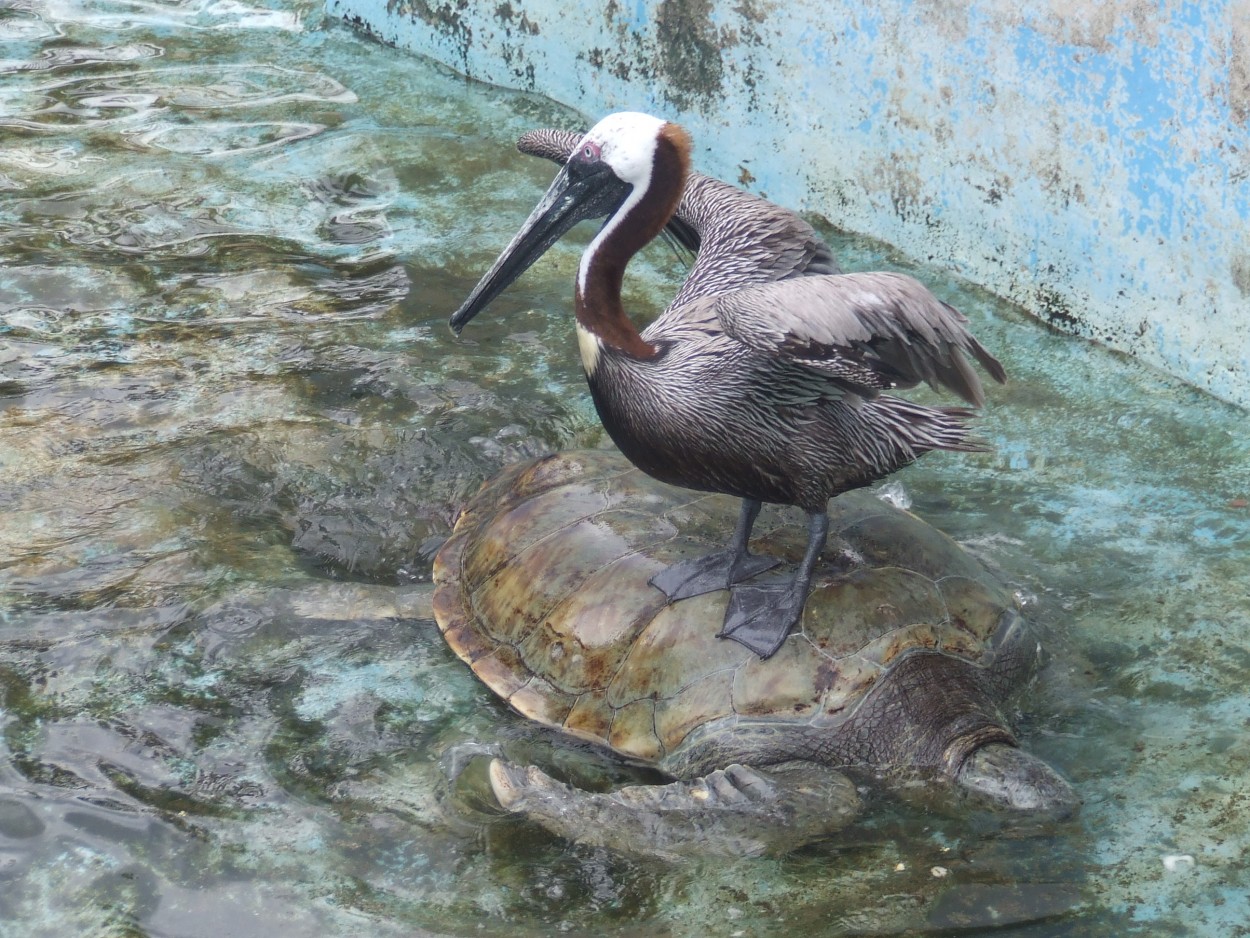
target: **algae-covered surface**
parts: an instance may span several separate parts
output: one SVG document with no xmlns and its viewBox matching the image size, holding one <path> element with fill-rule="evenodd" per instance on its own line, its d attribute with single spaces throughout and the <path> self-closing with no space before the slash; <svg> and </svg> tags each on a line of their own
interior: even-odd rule
<svg viewBox="0 0 1250 938">
<path fill-rule="evenodd" d="M 580 373 L 568 311 L 578 238 L 555 250 L 455 340 L 445 320 L 531 208 L 553 168 L 515 154 L 510 142 L 527 128 L 580 121 L 551 103 L 484 87 L 354 35 L 309 2 L 257 7 L 235 2 L 17 2 L 0 3 L 0 933 L 6 936 L 816 934 L 1238 935 L 1250 920 L 1250 453 L 1244 414 L 1101 349 L 1055 335 L 984 293 L 870 244 L 828 232 L 847 269 L 908 269 L 961 309 L 1012 374 L 980 422 L 992 454 L 935 454 L 897 476 L 917 511 L 999 569 L 1046 632 L 1051 662 L 1018 704 L 1022 740 L 1072 779 L 1085 804 L 1071 821 L 1026 821 L 987 814 L 943 791 L 869 787 L 865 816 L 837 838 L 778 860 L 713 859 L 673 866 L 566 844 L 491 808 L 478 756 L 497 751 L 601 787 L 644 776 L 532 726 L 497 702 L 443 644 L 428 612 L 430 560 L 462 501 L 501 465 L 541 452 L 603 443 Z M 643 316 L 661 308 L 683 268 L 660 244 L 632 267 L 627 302 Z"/>
</svg>

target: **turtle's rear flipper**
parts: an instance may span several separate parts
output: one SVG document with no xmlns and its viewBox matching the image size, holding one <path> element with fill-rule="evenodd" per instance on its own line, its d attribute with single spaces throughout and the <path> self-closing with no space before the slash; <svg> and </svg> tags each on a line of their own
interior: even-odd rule
<svg viewBox="0 0 1250 938">
<path fill-rule="evenodd" d="M 835 771 L 808 763 L 788 763 L 763 771 L 735 764 L 692 781 L 680 781 L 661 786 L 629 786 L 610 793 L 589 793 L 558 782 L 534 766 L 523 767 L 497 759 L 490 766 L 490 783 L 501 805 L 534 821 L 560 836 L 580 843 L 673 860 L 694 855 L 779 855 L 819 839 L 843 827 L 859 811 L 860 801 L 850 780 Z"/>
</svg>

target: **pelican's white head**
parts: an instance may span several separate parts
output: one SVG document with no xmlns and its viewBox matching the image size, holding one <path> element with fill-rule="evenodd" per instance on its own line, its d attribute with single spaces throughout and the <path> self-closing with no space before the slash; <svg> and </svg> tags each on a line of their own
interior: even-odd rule
<svg viewBox="0 0 1250 938">
<path fill-rule="evenodd" d="M 584 295 L 591 262 L 607 239 L 627 224 L 634 226 L 633 239 L 627 239 L 626 260 L 644 243 L 657 234 L 675 211 L 689 163 L 690 141 L 684 130 L 674 124 L 638 112 L 620 112 L 605 117 L 584 135 L 529 218 L 449 322 L 458 334 L 462 327 L 580 220 L 605 218 L 604 226 L 584 252 L 578 275 L 578 290 Z M 634 208 L 647 200 L 653 189 L 661 194 L 639 218 L 631 218 Z M 654 178 L 658 167 L 662 179 Z"/>
<path fill-rule="evenodd" d="M 603 118 L 583 137 L 571 158 L 590 162 L 601 160 L 623 181 L 630 183 L 639 189 L 645 189 L 650 177 L 660 134 L 666 122 L 653 116 L 637 112 L 618 112 Z"/>
</svg>

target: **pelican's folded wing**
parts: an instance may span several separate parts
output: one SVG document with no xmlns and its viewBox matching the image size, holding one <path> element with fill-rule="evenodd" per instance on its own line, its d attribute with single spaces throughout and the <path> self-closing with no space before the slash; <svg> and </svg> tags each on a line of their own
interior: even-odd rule
<svg viewBox="0 0 1250 938">
<path fill-rule="evenodd" d="M 914 386 L 922 381 L 947 388 L 975 406 L 985 403 L 981 383 L 966 356 L 974 357 L 998 383 L 1006 381 L 1003 367 L 966 329 L 966 318 L 910 276 L 893 273 L 856 273 L 791 279 L 743 289 L 713 298 L 716 314 L 726 334 L 749 347 L 783 356 L 803 366 L 823 373 L 851 389 L 869 395 L 889 388 Z"/>
</svg>

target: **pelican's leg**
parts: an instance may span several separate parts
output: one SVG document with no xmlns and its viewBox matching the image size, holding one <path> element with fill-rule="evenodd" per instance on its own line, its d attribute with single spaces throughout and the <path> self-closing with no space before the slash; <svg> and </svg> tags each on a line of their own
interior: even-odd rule
<svg viewBox="0 0 1250 938">
<path fill-rule="evenodd" d="M 808 542 L 804 556 L 794 577 L 789 584 L 745 585 L 733 587 L 722 630 L 717 637 L 729 638 L 742 644 L 764 658 L 768 658 L 778 650 L 794 626 L 800 619 L 809 590 L 815 565 L 826 543 L 829 523 L 826 511 L 808 514 Z"/>
<path fill-rule="evenodd" d="M 748 544 L 752 528 L 761 509 L 761 501 L 743 499 L 732 542 L 728 549 L 671 565 L 651 578 L 649 582 L 673 601 L 724 589 L 777 565 L 780 561 L 774 558 L 750 554 Z"/>
</svg>

